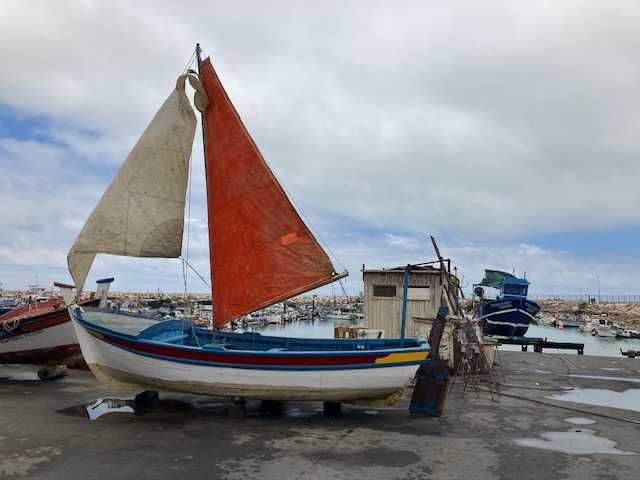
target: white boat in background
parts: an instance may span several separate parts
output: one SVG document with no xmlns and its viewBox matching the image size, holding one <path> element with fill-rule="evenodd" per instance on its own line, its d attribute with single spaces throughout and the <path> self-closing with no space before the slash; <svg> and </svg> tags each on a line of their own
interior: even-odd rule
<svg viewBox="0 0 640 480">
<path fill-rule="evenodd" d="M 349 321 L 354 321 L 363 318 L 363 315 L 359 316 L 357 311 L 352 307 L 339 307 L 341 308 L 336 308 L 326 311 L 321 314 L 321 318 L 328 320 Z"/>
<path fill-rule="evenodd" d="M 615 337 L 618 330 L 618 328 L 613 322 L 606 318 L 599 318 L 592 331 L 592 335 L 607 338 L 611 338 Z"/>
<path fill-rule="evenodd" d="M 626 329 L 621 329 L 617 331 L 616 336 L 617 338 L 634 339 L 640 338 L 640 330 Z"/>
<path fill-rule="evenodd" d="M 579 327 L 578 327 L 580 332 L 587 333 L 592 333 L 595 327 L 596 327 L 597 321 L 594 320 L 590 318 L 585 318 L 587 319 L 583 319 L 583 321 Z"/>
<path fill-rule="evenodd" d="M 208 58 L 201 62 L 199 46 L 196 50 L 199 76 L 191 73 L 179 76 L 176 87 L 143 134 L 85 224 L 68 255 L 69 270 L 80 289 L 98 252 L 136 257 L 178 258 L 181 254 L 186 192 L 196 118 L 185 92 L 185 81 L 189 81 L 197 93 L 194 103 L 203 115 L 203 128 L 214 327 L 220 328 L 242 317 L 343 278 L 347 273 L 337 273 L 330 259 L 297 212 L 248 133 Z M 85 360 L 98 379 L 112 386 L 129 385 L 193 393 L 272 400 L 393 401 L 431 351 L 423 338 L 374 339 L 306 339 L 265 336 L 255 332 L 234 333 L 198 328 L 188 320 L 151 321 L 135 314 L 77 307 L 70 307 L 76 332 Z"/>
</svg>

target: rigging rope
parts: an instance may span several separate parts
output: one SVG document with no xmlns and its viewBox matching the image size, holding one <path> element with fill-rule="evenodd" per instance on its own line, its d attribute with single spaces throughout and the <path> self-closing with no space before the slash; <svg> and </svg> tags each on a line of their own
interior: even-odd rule
<svg viewBox="0 0 640 480">
<path fill-rule="evenodd" d="M 335 254 L 324 239 L 315 228 L 303 211 L 290 194 L 284 184 L 279 179 L 280 177 L 277 172 L 269 162 L 263 157 L 264 162 L 271 171 L 283 190 L 286 196 L 306 225 L 319 244 L 327 250 L 331 258 L 332 256 L 339 268 L 343 269 L 343 271 L 348 273 L 346 267 Z"/>
<path fill-rule="evenodd" d="M 212 287 L 208 281 L 189 263 L 184 257 L 179 257 L 186 265 L 188 267 L 199 277 L 202 282 L 210 288 Z"/>
<path fill-rule="evenodd" d="M 186 258 L 180 257 L 182 261 L 183 278 L 184 286 L 184 295 L 186 300 L 188 293 L 188 275 L 187 266 L 189 258 L 190 238 L 191 209 L 192 187 L 192 155 L 190 155 L 189 162 L 189 178 L 188 185 L 187 208 L 186 242 L 185 253 Z"/>
<path fill-rule="evenodd" d="M 196 50 L 195 47 L 188 61 L 183 70 L 183 74 L 187 72 L 192 65 L 195 59 L 196 55 Z"/>
</svg>

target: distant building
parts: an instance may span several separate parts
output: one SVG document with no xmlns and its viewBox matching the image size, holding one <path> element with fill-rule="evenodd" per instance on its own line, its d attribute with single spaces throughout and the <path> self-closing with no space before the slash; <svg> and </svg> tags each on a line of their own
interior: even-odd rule
<svg viewBox="0 0 640 480">
<path fill-rule="evenodd" d="M 455 275 L 447 271 L 443 271 L 428 264 L 412 266 L 409 275 L 407 298 L 407 309 L 405 333 L 405 337 L 426 336 L 430 330 L 432 321 L 441 305 L 449 306 L 450 312 L 453 313 L 453 309 L 446 298 L 443 283 L 449 282 L 451 295 L 457 297 L 459 281 Z M 382 269 L 367 269 L 363 267 L 364 295 L 364 316 L 365 328 L 384 331 L 384 336 L 388 338 L 400 336 L 401 317 L 403 298 L 403 283 L 405 267 Z"/>
</svg>

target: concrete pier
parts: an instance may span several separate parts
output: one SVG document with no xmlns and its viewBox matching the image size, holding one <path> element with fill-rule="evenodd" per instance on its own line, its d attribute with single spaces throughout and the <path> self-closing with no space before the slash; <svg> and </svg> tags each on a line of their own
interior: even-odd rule
<svg viewBox="0 0 640 480">
<path fill-rule="evenodd" d="M 389 409 L 370 409 L 343 405 L 340 418 L 325 417 L 322 403 L 287 403 L 281 416 L 261 414 L 260 403 L 247 401 L 245 418 L 229 418 L 226 413 L 232 401 L 160 392 L 160 400 L 151 404 L 144 415 L 129 413 L 110 413 L 90 422 L 80 405 L 102 397 L 119 397 L 98 384 L 88 371 L 70 371 L 67 377 L 54 381 L 38 381 L 35 368 L 0 367 L 0 478 L 60 479 L 65 478 L 128 479 L 132 478 L 233 479 L 414 479 L 631 479 L 640 476 L 640 410 L 640 401 L 633 402 L 640 392 L 640 360 L 635 359 L 511 352 L 499 353 L 501 397 L 493 402 L 487 392 L 462 391 L 458 379 L 441 418 L 416 417 L 408 413 L 406 400 Z"/>
</svg>

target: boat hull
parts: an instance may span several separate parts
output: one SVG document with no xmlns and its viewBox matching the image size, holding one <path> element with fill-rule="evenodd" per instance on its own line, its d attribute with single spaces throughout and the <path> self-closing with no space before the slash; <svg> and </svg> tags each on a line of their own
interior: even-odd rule
<svg viewBox="0 0 640 480">
<path fill-rule="evenodd" d="M 67 308 L 62 307 L 55 310 L 37 315 L 14 319 L 10 319 L 5 322 L 0 322 L 0 364 L 31 364 L 42 365 L 63 364 L 76 365 L 82 361 L 81 352 Z M 99 299 L 85 304 L 89 306 L 98 305 Z"/>
<path fill-rule="evenodd" d="M 613 329 L 607 328 L 596 327 L 594 330 L 595 330 L 596 334 L 598 337 L 607 338 L 615 338 L 616 334 L 616 333 Z"/>
<path fill-rule="evenodd" d="M 6 338 L 0 338 L 0 364 L 35 364 L 39 365 L 64 363 L 68 359 L 81 356 L 80 348 L 77 342 L 73 328 L 67 314 L 67 321 L 53 326 L 41 328 L 28 333 L 24 333 Z"/>
<path fill-rule="evenodd" d="M 244 351 L 231 354 L 219 351 L 211 353 L 204 352 L 200 349 L 180 347 L 156 342 L 139 342 L 98 328 L 72 314 L 77 337 L 87 364 L 96 377 L 102 382 L 119 389 L 148 388 L 218 396 L 251 398 L 266 400 L 337 401 L 379 400 L 388 398 L 403 388 L 414 375 L 419 365 L 428 356 L 428 347 L 419 351 L 396 353 L 381 352 L 377 364 L 354 363 L 352 367 L 341 365 L 326 352 L 299 352 L 299 366 L 291 368 L 285 354 L 277 353 Z M 353 362 L 373 356 L 363 352 L 349 352 L 341 354 Z M 236 359 L 223 359 L 224 355 L 232 356 Z M 316 366 L 316 357 L 324 366 Z"/>
<path fill-rule="evenodd" d="M 526 300 L 497 300 L 495 301 L 485 302 L 479 305 L 476 311 L 476 318 L 480 319 L 484 335 L 491 336 L 517 337 L 525 335 L 531 322 L 540 309 L 536 303 Z"/>
</svg>

